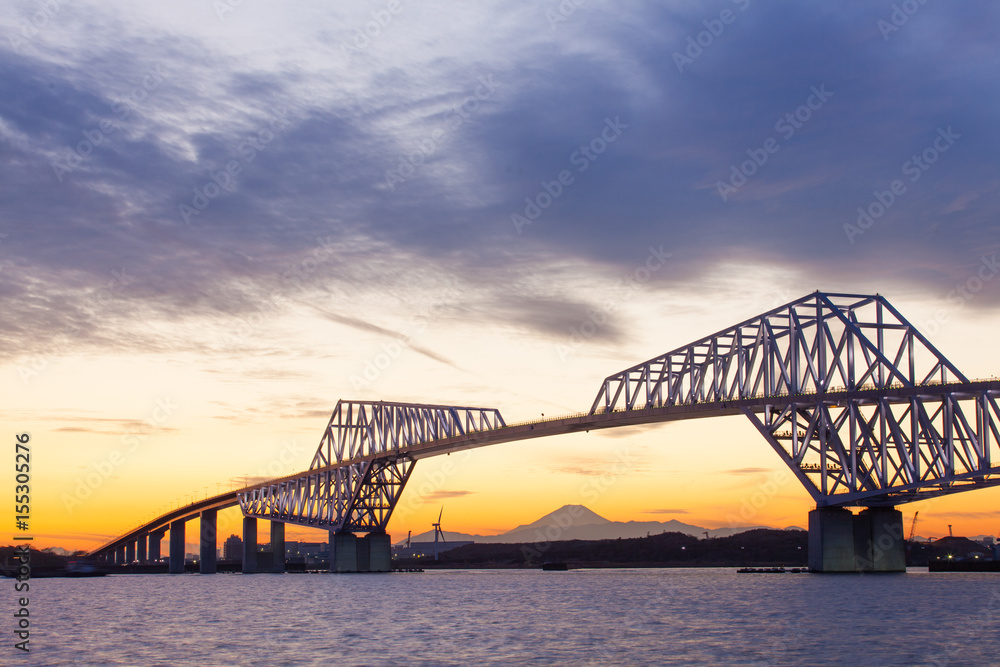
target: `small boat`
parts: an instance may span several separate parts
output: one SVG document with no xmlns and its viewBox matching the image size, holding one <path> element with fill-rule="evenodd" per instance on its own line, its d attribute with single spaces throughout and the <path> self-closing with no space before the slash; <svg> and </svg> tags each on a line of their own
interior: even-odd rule
<svg viewBox="0 0 1000 667">
<path fill-rule="evenodd" d="M 541 569 L 544 571 L 568 571 L 568 564 L 564 562 L 546 562 L 542 564 Z"/>
</svg>

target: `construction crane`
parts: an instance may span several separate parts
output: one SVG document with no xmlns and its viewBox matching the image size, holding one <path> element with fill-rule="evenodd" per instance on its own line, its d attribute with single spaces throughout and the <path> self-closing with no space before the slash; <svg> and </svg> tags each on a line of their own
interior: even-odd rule
<svg viewBox="0 0 1000 667">
<path fill-rule="evenodd" d="M 411 546 L 411 535 L 412 531 L 408 531 L 408 535 L 405 544 L 405 548 L 410 550 Z"/>
<path fill-rule="evenodd" d="M 909 536 L 907 541 L 912 542 L 914 538 L 915 534 L 915 530 L 917 525 L 917 520 L 919 515 L 919 511 L 916 511 L 914 515 Z"/>
</svg>

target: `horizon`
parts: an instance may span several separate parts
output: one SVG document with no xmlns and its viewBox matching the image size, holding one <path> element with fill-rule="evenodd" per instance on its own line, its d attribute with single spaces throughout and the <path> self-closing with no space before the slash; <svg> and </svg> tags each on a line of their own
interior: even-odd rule
<svg viewBox="0 0 1000 667">
<path fill-rule="evenodd" d="M 339 398 L 496 407 L 510 423 L 589 410 L 604 377 L 816 291 L 883 295 L 969 378 L 1000 375 L 1000 265 L 996 220 L 1000 205 L 1000 133 L 991 110 L 999 97 L 996 5 L 922 4 L 898 21 L 889 5 L 832 6 L 818 1 L 746 2 L 527 6 L 496 0 L 458 7 L 337 5 L 306 0 L 288 13 L 253 5 L 181 0 L 169 7 L 94 0 L 60 4 L 52 15 L 23 0 L 0 7 L 0 126 L 3 214 L 0 219 L 0 415 L 32 440 L 32 532 L 38 544 L 90 550 L 151 516 L 247 480 L 305 471 Z M 390 535 L 424 531 L 444 501 L 454 530 L 485 535 L 532 521 L 537 507 L 582 503 L 615 522 L 667 516 L 713 529 L 730 524 L 803 525 L 815 503 L 745 417 L 722 417 L 515 442 L 419 461 L 389 524 Z M 901 505 L 929 533 L 997 534 L 1000 526 L 1000 487 Z M 219 524 L 236 526 L 240 513 L 226 510 Z"/>
<path fill-rule="evenodd" d="M 796 530 L 804 532 L 808 529 L 797 525 L 775 526 L 754 524 L 725 526 L 717 528 L 710 528 L 674 519 L 664 521 L 631 519 L 624 521 L 607 519 L 584 505 L 565 504 L 547 513 L 528 523 L 518 525 L 489 534 L 471 533 L 441 529 L 446 538 L 450 535 L 465 538 L 497 537 L 537 528 L 539 524 L 545 525 L 544 521 L 572 508 L 582 508 L 608 524 L 626 526 L 631 523 L 668 525 L 675 523 L 698 530 L 694 533 L 684 533 L 684 531 L 662 531 L 665 532 L 678 532 L 702 539 L 702 531 L 721 534 L 710 534 L 707 539 L 714 539 L 759 529 L 785 531 Z M 304 530 L 294 530 L 300 528 L 289 523 L 286 527 L 286 547 L 290 542 L 328 543 L 328 539 L 305 539 L 328 536 L 326 531 Z M 956 535 L 953 537 L 973 540 L 992 539 L 1000 543 L 1000 531 L 997 535 L 987 533 L 981 534 Z M 939 537 L 932 534 L 924 535 L 917 533 L 911 538 L 916 542 L 930 542 L 947 538 L 952 536 L 946 534 Z M 36 547 L 33 543 L 32 548 L 37 548 L 41 551 L 50 551 L 54 549 L 70 554 L 80 551 L 87 552 L 88 549 L 66 549 L 58 544 L 45 547 Z M 242 538 L 241 534 L 235 532 L 226 537 L 220 529 L 217 548 L 221 552 L 223 544 L 228 537 Z M 189 554 L 197 554 L 199 547 L 198 542 L 185 542 L 185 552 Z M 556 522 L 556 525 L 569 529 L 603 524 L 584 523 L 580 524 L 571 523 L 565 526 Z M 414 540 L 428 535 L 433 536 L 433 529 L 412 535 L 409 539 Z M 913 515 L 904 515 L 904 526 L 908 532 L 913 520 Z M 392 541 L 394 547 L 406 542 L 407 538 Z M 637 539 L 645 536 L 640 535 L 623 539 Z M 258 545 L 267 545 L 268 541 L 258 541 Z M 293 535 L 297 535 L 299 539 L 289 539 Z M 612 537 L 591 539 L 616 539 Z M 577 540 L 582 538 L 564 538 L 571 540 Z M 561 541 L 557 538 L 549 541 Z"/>
</svg>

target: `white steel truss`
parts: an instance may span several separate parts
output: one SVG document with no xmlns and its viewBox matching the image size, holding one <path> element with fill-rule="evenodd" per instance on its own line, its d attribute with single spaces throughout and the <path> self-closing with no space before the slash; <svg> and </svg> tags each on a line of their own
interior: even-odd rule
<svg viewBox="0 0 1000 667">
<path fill-rule="evenodd" d="M 886 388 L 968 380 L 881 296 L 830 294 L 818 292 L 606 378 L 591 408 L 591 414 L 619 410 L 747 399 L 756 397 L 822 393 L 836 389 Z"/>
<path fill-rule="evenodd" d="M 745 408 L 746 415 L 805 486 L 819 506 L 844 505 L 892 505 L 925 498 L 1000 484 L 1000 434 L 998 430 L 1000 415 L 996 399 L 1000 393 L 993 382 L 943 386 L 909 395 L 856 397 L 816 396 L 809 402 L 800 400 L 768 406 L 761 416 Z"/>
<path fill-rule="evenodd" d="M 401 403 L 346 401 L 338 401 L 307 474 L 291 479 L 285 479 L 241 493 L 238 500 L 245 515 L 322 528 L 339 532 L 383 532 L 415 463 L 402 449 L 428 442 L 503 428 L 505 424 L 499 412 L 493 409 Z"/>
<path fill-rule="evenodd" d="M 1000 483 L 997 382 L 971 382 L 881 296 L 816 293 L 606 378 L 592 406 L 590 415 L 716 403 L 740 407 L 820 505 L 888 505 Z"/>
<path fill-rule="evenodd" d="M 315 469 L 337 464 L 387 455 L 413 445 L 475 432 L 496 429 L 505 425 L 500 413 L 493 409 L 402 403 L 348 401 L 342 400 L 337 403 L 310 468 Z"/>
</svg>

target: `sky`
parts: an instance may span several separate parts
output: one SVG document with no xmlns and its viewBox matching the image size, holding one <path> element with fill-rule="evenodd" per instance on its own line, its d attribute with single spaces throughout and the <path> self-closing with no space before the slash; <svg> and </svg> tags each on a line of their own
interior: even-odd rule
<svg viewBox="0 0 1000 667">
<path fill-rule="evenodd" d="M 991 377 L 1000 367 L 993 331 L 1000 320 L 997 268 L 1000 154 L 997 6 L 989 3 L 716 0 L 712 2 L 486 1 L 466 4 L 396 0 L 336 4 L 305 1 L 282 7 L 250 0 L 190 0 L 161 5 L 102 0 L 9 1 L 0 8 L 0 404 L 7 435 L 31 433 L 33 529 L 37 545 L 89 549 L 169 507 L 251 480 L 306 469 L 337 399 L 390 400 L 499 408 L 508 422 L 588 410 L 604 377 L 816 290 L 883 294 L 969 377 Z M 396 537 L 426 532 L 442 507 L 447 531 L 502 533 L 566 504 L 583 504 L 610 520 L 678 520 L 697 525 L 805 526 L 811 501 L 746 419 L 733 417 L 513 443 L 419 462 L 388 531 Z M 999 491 L 985 490 L 902 507 L 906 522 L 919 509 L 922 535 L 1000 533 Z M 289 539 L 323 540 L 323 532 L 289 529 Z M 219 521 L 238 534 L 238 510 L 228 510 Z"/>
</svg>

